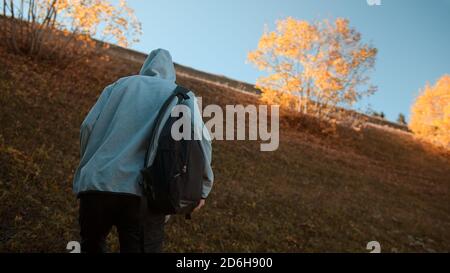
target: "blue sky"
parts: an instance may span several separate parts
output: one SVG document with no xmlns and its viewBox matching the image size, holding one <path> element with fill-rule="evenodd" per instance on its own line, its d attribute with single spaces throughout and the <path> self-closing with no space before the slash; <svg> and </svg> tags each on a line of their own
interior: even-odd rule
<svg viewBox="0 0 450 273">
<path fill-rule="evenodd" d="M 379 89 L 377 93 L 355 107 L 364 109 L 368 103 L 375 110 L 384 112 L 389 120 L 395 120 L 400 112 L 409 117 L 410 106 L 418 92 L 428 82 L 433 83 L 441 76 L 450 72 L 450 0 L 381 0 L 381 6 L 369 6 L 366 0 L 199 0 L 128 0 L 130 6 L 134 8 L 143 28 L 143 34 L 139 43 L 132 46 L 136 50 L 148 52 L 155 48 L 166 48 L 171 52 L 175 62 L 205 71 L 253 83 L 262 73 L 246 62 L 247 53 L 255 48 L 266 24 L 272 29 L 276 20 L 291 16 L 298 19 L 313 20 L 327 18 L 345 17 L 349 19 L 352 26 L 362 33 L 363 40 L 373 43 L 379 50 L 375 71 L 371 74 L 373 84 L 378 85 Z"/>
</svg>

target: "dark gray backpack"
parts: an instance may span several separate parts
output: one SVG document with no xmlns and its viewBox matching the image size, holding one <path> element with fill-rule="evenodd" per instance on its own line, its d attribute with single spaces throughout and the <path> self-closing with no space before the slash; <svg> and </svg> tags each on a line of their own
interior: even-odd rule
<svg viewBox="0 0 450 273">
<path fill-rule="evenodd" d="M 202 197 L 202 183 L 204 163 L 204 158 L 199 140 L 194 140 L 193 135 L 193 130 L 191 130 L 191 139 L 187 140 L 183 139 L 178 141 L 173 139 L 171 133 L 172 124 L 181 117 L 169 117 L 166 122 L 162 125 L 162 119 L 172 101 L 176 97 L 179 104 L 190 98 L 187 94 L 190 91 L 182 87 L 178 86 L 163 105 L 160 110 L 153 128 L 149 145 L 145 159 L 147 164 L 151 145 L 154 143 L 158 129 L 162 126 L 162 130 L 159 136 L 157 149 L 155 158 L 151 166 L 144 164 L 144 168 L 141 170 L 143 191 L 143 203 L 146 203 L 149 210 L 159 213 L 167 214 L 185 214 L 187 219 L 190 219 L 190 215 L 193 210 L 199 203 Z"/>
</svg>

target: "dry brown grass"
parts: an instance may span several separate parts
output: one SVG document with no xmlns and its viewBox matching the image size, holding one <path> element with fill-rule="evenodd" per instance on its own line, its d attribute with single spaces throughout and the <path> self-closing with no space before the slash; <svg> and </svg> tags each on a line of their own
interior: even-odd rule
<svg viewBox="0 0 450 273">
<path fill-rule="evenodd" d="M 259 142 L 243 141 L 215 141 L 213 159 L 216 184 L 204 210 L 195 215 L 193 221 L 187 222 L 181 217 L 175 217 L 167 227 L 167 241 L 165 250 L 171 252 L 221 252 L 225 251 L 242 252 L 272 251 L 289 252 L 347 251 L 364 252 L 367 241 L 378 240 L 384 252 L 395 251 L 403 252 L 450 251 L 450 205 L 449 198 L 450 156 L 430 146 L 416 141 L 409 135 L 369 128 L 356 132 L 339 126 L 333 134 L 324 133 L 327 125 L 312 119 L 297 117 L 282 117 L 280 148 L 274 152 L 259 152 Z M 105 85 L 120 77 L 136 73 L 139 68 L 136 64 L 117 59 L 102 64 L 92 60 L 88 63 L 80 63 L 70 70 L 62 72 L 50 65 L 40 64 L 26 58 L 8 54 L 0 48 L 1 129 L 0 134 L 0 246 L 1 252 L 40 251 L 65 251 L 66 242 L 79 239 L 77 221 L 77 202 L 71 192 L 71 183 L 74 170 L 78 162 L 78 135 L 79 125 Z M 178 83 L 195 90 L 196 94 L 203 97 L 203 104 L 244 104 L 255 103 L 255 98 L 180 76 Z M 117 250 L 117 240 L 111 235 L 112 250 Z"/>
</svg>

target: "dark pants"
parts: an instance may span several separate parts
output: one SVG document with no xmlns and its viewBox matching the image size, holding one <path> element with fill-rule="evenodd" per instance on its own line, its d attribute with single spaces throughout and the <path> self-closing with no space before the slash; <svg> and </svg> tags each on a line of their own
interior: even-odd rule
<svg viewBox="0 0 450 273">
<path fill-rule="evenodd" d="M 105 241 L 113 225 L 116 226 L 119 236 L 120 252 L 142 252 L 143 248 L 145 253 L 157 252 L 161 252 L 164 235 L 164 229 L 165 215 L 149 212 L 144 219 L 144 226 L 141 225 L 140 197 L 133 195 L 96 192 L 79 194 L 80 201 L 79 218 L 81 241 L 81 252 L 98 253 L 105 252 Z"/>
</svg>

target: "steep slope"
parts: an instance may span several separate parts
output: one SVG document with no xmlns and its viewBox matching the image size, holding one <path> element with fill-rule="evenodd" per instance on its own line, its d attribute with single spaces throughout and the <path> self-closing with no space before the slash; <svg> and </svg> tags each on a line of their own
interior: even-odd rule
<svg viewBox="0 0 450 273">
<path fill-rule="evenodd" d="M 245 141 L 215 141 L 213 159 L 216 184 L 206 207 L 188 223 L 181 217 L 175 217 L 168 225 L 166 251 L 281 251 L 285 252 L 346 251 L 366 252 L 367 241 L 377 240 L 381 243 L 382 251 L 450 251 L 450 216 L 449 197 L 450 155 L 415 140 L 410 134 L 368 127 L 358 133 L 341 127 L 333 134 L 323 133 L 324 125 L 314 120 L 297 117 L 282 117 L 280 148 L 274 152 L 259 152 L 259 142 Z M 2 126 L 0 137 L 0 251 L 64 251 L 68 241 L 78 240 L 77 213 L 77 201 L 71 193 L 71 183 L 74 170 L 78 162 L 78 132 L 81 121 L 105 85 L 120 77 L 136 73 L 139 68 L 138 63 L 114 57 L 108 64 L 95 60 L 61 71 L 56 67 L 6 53 L 0 47 L 0 121 Z M 222 105 L 257 103 L 257 97 L 229 90 L 226 86 L 213 84 L 190 77 L 188 73 L 179 73 L 178 83 L 194 90 L 203 100 L 204 105 L 211 103 Z M 112 234 L 110 241 L 113 250 L 117 249 L 117 240 Z"/>
</svg>

